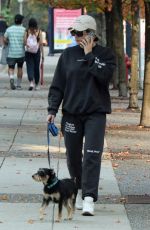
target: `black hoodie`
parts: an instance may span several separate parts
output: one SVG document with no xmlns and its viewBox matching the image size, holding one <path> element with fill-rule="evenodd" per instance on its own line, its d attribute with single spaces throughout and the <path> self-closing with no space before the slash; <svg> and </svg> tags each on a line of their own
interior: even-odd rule
<svg viewBox="0 0 150 230">
<path fill-rule="evenodd" d="M 76 115 L 86 115 L 94 112 L 101 113 L 111 113 L 111 105 L 109 91 L 109 84 L 112 77 L 115 66 L 115 57 L 110 48 L 103 47 L 96 45 L 91 52 L 86 55 L 85 56 L 84 51 L 79 45 L 65 49 L 60 57 L 57 65 L 52 83 L 49 90 L 48 99 L 49 106 L 48 107 L 48 113 L 51 114 L 56 115 L 59 107 L 63 99 L 62 108 L 62 112 L 71 114 Z"/>
</svg>

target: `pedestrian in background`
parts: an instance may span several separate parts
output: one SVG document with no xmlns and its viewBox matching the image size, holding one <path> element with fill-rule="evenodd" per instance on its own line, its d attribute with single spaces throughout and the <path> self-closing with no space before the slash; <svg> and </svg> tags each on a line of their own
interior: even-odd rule
<svg viewBox="0 0 150 230">
<path fill-rule="evenodd" d="M 4 40 L 5 44 L 8 44 L 9 48 L 7 60 L 8 68 L 8 72 L 10 79 L 10 88 L 13 90 L 17 89 L 21 89 L 21 85 L 23 73 L 22 67 L 23 67 L 24 60 L 25 54 L 24 41 L 25 29 L 22 25 L 23 20 L 24 18 L 22 15 L 18 14 L 17 14 L 14 19 L 15 24 L 7 28 L 5 33 L 4 36 Z M 14 72 L 15 66 L 17 63 L 17 86 L 15 86 L 14 79 Z"/>
<path fill-rule="evenodd" d="M 42 57 L 42 63 L 44 60 L 44 52 L 43 47 L 42 32 L 38 27 L 38 25 L 36 19 L 32 18 L 29 20 L 28 27 L 28 28 L 25 35 L 25 43 L 26 47 L 25 58 L 26 62 L 28 79 L 30 83 L 29 88 L 30 91 L 34 89 L 34 87 L 36 91 L 38 88 L 40 76 L 40 61 Z"/>
<path fill-rule="evenodd" d="M 5 17 L 0 16 L 0 46 L 3 46 L 4 42 L 4 34 L 7 28 L 7 24 L 4 18 Z"/>
<path fill-rule="evenodd" d="M 82 15 L 77 18 L 74 24 L 70 29 L 72 36 L 74 36 L 77 43 L 77 46 L 66 48 L 63 52 L 58 62 L 52 83 L 49 90 L 48 99 L 48 113 L 47 122 L 53 122 L 59 107 L 62 101 L 62 118 L 61 127 L 65 142 L 68 167 L 71 177 L 75 179 L 78 189 L 76 204 L 76 209 L 82 209 L 82 215 L 94 216 L 94 202 L 96 202 L 98 198 L 98 191 L 101 162 L 101 158 L 103 150 L 106 121 L 106 114 L 111 112 L 111 104 L 109 92 L 109 85 L 115 66 L 115 56 L 109 48 L 99 46 L 97 43 L 96 28 L 96 23 L 93 17 L 86 15 Z M 82 158 L 83 138 L 85 138 L 84 149 L 84 153 Z"/>
</svg>

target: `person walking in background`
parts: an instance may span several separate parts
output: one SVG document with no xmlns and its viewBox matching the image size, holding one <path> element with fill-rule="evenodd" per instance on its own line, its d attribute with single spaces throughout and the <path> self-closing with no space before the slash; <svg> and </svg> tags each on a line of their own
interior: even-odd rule
<svg viewBox="0 0 150 230">
<path fill-rule="evenodd" d="M 102 47 L 97 44 L 96 27 L 96 22 L 94 18 L 88 15 L 83 15 L 76 18 L 74 25 L 70 28 L 70 32 L 75 38 L 77 45 L 73 47 L 66 48 L 61 55 L 57 65 L 52 83 L 49 90 L 48 99 L 48 111 L 47 122 L 54 122 L 55 116 L 62 101 L 62 116 L 61 129 L 64 136 L 66 149 L 67 161 L 70 176 L 75 179 L 78 189 L 78 193 L 76 201 L 76 209 L 82 209 L 82 215 L 94 216 L 94 202 L 96 202 L 98 198 L 98 190 L 101 162 L 101 158 L 103 150 L 106 121 L 106 114 L 111 112 L 111 104 L 109 92 L 109 84 L 112 77 L 115 66 L 115 57 L 110 48 Z M 83 138 L 85 138 L 84 149 L 84 154 L 82 158 Z"/>
<path fill-rule="evenodd" d="M 39 30 L 38 25 L 36 19 L 32 18 L 30 20 L 29 19 L 28 28 L 25 35 L 25 41 L 26 47 L 25 58 L 26 62 L 28 79 L 30 83 L 29 88 L 30 91 L 34 89 L 34 86 L 36 91 L 38 88 L 39 81 L 40 77 L 40 61 L 42 56 L 42 61 L 44 61 L 44 54 L 42 36 L 42 32 L 43 31 Z"/>
<path fill-rule="evenodd" d="M 14 71 L 16 63 L 17 65 L 17 89 L 22 89 L 21 88 L 21 85 L 23 73 L 22 67 L 23 67 L 24 60 L 25 54 L 24 41 L 25 29 L 22 25 L 22 24 L 24 17 L 23 15 L 17 14 L 14 19 L 15 24 L 7 28 L 5 33 L 4 36 L 4 43 L 7 44 L 8 44 L 9 48 L 7 60 L 8 68 L 8 72 L 10 79 L 10 88 L 15 91 L 16 87 L 14 83 Z"/>
<path fill-rule="evenodd" d="M 0 46 L 3 46 L 4 42 L 4 34 L 7 28 L 7 24 L 4 18 L 5 17 L 0 16 Z"/>
</svg>

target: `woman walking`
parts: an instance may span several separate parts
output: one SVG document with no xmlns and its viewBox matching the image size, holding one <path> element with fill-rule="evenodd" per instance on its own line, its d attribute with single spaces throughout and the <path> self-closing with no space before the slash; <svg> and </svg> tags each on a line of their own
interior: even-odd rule
<svg viewBox="0 0 150 230">
<path fill-rule="evenodd" d="M 42 36 L 42 32 L 43 31 L 39 30 L 38 25 L 36 19 L 32 18 L 29 20 L 28 27 L 28 28 L 25 35 L 25 41 L 26 49 L 25 58 L 26 62 L 28 79 L 30 83 L 29 88 L 30 91 L 34 89 L 34 87 L 36 91 L 38 88 L 39 81 L 40 77 L 40 61 L 42 57 L 42 63 L 44 60 L 44 54 Z"/>
<path fill-rule="evenodd" d="M 64 136 L 67 158 L 67 162 L 70 175 L 76 181 L 78 192 L 76 203 L 76 209 L 82 209 L 82 215 L 87 216 L 94 216 L 94 202 L 96 202 L 98 198 L 98 191 L 101 163 L 101 158 L 103 150 L 104 138 L 106 123 L 106 114 L 111 113 L 111 104 L 109 92 L 109 83 L 112 77 L 115 66 L 115 57 L 110 48 L 102 47 L 96 43 L 98 39 L 96 32 L 96 22 L 94 18 L 88 15 L 80 15 L 76 20 L 73 26 L 69 29 L 71 33 L 75 38 L 77 45 L 72 47 L 66 48 L 61 55 L 57 65 L 52 83 L 49 90 L 48 99 L 48 113 L 47 122 L 54 122 L 55 116 L 62 101 L 62 111 L 63 115 L 61 125 L 61 129 Z M 82 158 L 83 138 L 85 138 L 84 147 L 84 153 Z"/>
</svg>

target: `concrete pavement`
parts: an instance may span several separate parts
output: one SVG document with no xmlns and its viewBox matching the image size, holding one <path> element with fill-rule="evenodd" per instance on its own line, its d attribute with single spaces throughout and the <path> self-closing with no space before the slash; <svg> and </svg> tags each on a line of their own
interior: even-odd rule
<svg viewBox="0 0 150 230">
<path fill-rule="evenodd" d="M 95 217 L 83 217 L 80 211 L 76 210 L 73 220 L 69 221 L 62 220 L 62 223 L 53 223 L 53 209 L 56 216 L 57 206 L 50 205 L 47 210 L 47 214 L 44 221 L 39 221 L 39 210 L 42 198 L 42 185 L 32 180 L 31 175 L 41 167 L 48 167 L 47 155 L 46 124 L 46 117 L 47 97 L 48 89 L 55 66 L 58 59 L 59 55 L 52 57 L 45 56 L 45 83 L 39 91 L 28 92 L 28 82 L 25 73 L 23 81 L 23 90 L 10 91 L 9 86 L 9 82 L 6 68 L 0 70 L 0 228 L 3 230 L 15 230 L 18 228 L 22 230 L 30 229 L 43 230 L 53 229 L 57 230 L 65 228 L 67 230 L 76 229 L 87 230 L 92 228 L 102 230 L 131 230 L 130 224 L 127 217 L 124 205 L 118 202 L 121 196 L 113 170 L 112 165 L 110 160 L 103 160 L 99 189 L 99 199 L 95 206 Z M 58 173 L 58 178 L 62 178 L 70 176 L 66 167 L 65 150 L 63 140 L 61 138 L 61 147 L 59 151 L 58 146 L 58 138 L 51 137 L 51 146 L 50 150 L 52 154 L 51 164 Z M 56 120 L 57 125 L 59 126 L 61 117 L 61 112 L 60 110 Z M 65 218 L 65 211 L 63 215 Z"/>
<path fill-rule="evenodd" d="M 7 229 L 11 227 L 12 230 L 14 230 L 18 227 L 23 230 L 28 228 L 31 229 L 51 229 L 50 226 L 52 223 L 52 219 L 53 205 L 49 206 L 45 220 L 41 221 L 39 219 L 39 209 L 41 204 L 42 203 L 38 201 L 42 198 L 40 195 L 42 192 L 43 185 L 32 180 L 31 175 L 40 167 L 48 167 L 47 159 L 31 158 L 7 157 L 2 167 L 0 172 L 1 190 L 1 198 L 3 197 L 7 200 L 3 200 L 0 206 L 0 214 L 1 212 L 0 220 L 2 229 Z M 64 221 L 64 220 L 60 223 L 54 223 L 54 229 L 62 229 L 64 226 L 67 230 L 77 228 L 80 229 L 91 229 L 91 224 L 94 229 L 124 229 L 126 230 L 131 229 L 126 214 L 125 210 L 123 205 L 117 204 L 101 204 L 97 203 L 95 206 L 95 217 L 85 217 L 81 216 L 81 211 L 76 211 L 74 217 L 72 221 Z M 103 196 L 108 197 L 112 195 L 120 195 L 117 184 L 112 168 L 111 164 L 108 160 L 104 160 L 102 164 L 102 169 L 100 186 L 99 193 Z M 57 171 L 59 160 L 59 169 L 58 173 L 60 179 L 68 176 L 68 172 L 66 168 L 66 164 L 65 159 L 53 159 L 52 164 L 55 170 Z M 18 196 L 15 203 L 10 196 Z M 55 216 L 57 211 L 57 206 L 55 206 Z M 66 212 L 63 212 L 63 217 L 65 217 Z"/>
</svg>

